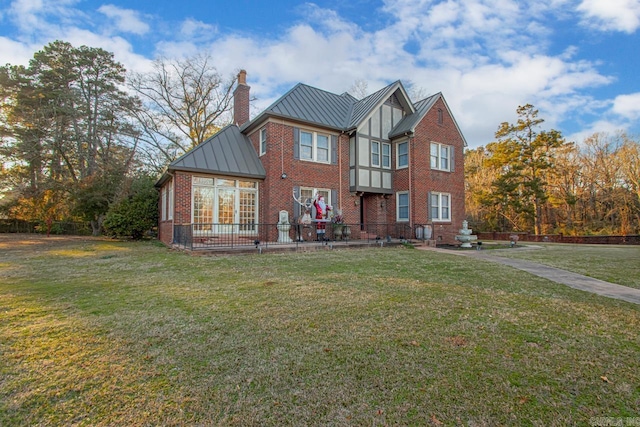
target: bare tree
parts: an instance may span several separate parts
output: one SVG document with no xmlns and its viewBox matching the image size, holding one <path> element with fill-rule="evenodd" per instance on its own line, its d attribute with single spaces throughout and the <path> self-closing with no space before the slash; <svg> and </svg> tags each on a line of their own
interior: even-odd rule
<svg viewBox="0 0 640 427">
<path fill-rule="evenodd" d="M 212 62 L 211 56 L 207 54 L 200 54 L 186 59 L 172 60 L 163 57 L 154 62 L 153 70 L 147 73 L 136 73 L 130 76 L 130 87 L 142 100 L 146 107 L 137 116 L 145 135 L 145 142 L 158 160 L 158 156 L 166 162 L 172 161 L 178 156 L 201 143 L 214 134 L 224 125 L 231 122 L 230 112 L 233 98 L 232 92 L 236 78 L 232 77 L 225 80 L 218 72 Z"/>
<path fill-rule="evenodd" d="M 366 80 L 358 79 L 354 81 L 353 85 L 349 88 L 347 92 L 354 97 L 358 99 L 362 99 L 369 95 L 368 84 Z"/>
</svg>

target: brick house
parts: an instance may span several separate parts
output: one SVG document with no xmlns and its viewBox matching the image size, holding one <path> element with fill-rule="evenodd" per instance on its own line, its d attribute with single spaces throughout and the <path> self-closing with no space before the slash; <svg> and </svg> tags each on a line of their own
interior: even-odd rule
<svg viewBox="0 0 640 427">
<path fill-rule="evenodd" d="M 260 227 L 270 229 L 266 239 L 275 241 L 278 235 L 275 227 L 281 210 L 286 210 L 293 222 L 301 216 L 301 205 L 293 199 L 309 200 L 316 194 L 322 194 L 334 212 L 342 211 L 344 222 L 363 232 L 370 223 L 403 227 L 404 238 L 414 237 L 417 229 L 423 228 L 425 236 L 442 243 L 452 243 L 465 218 L 464 197 L 464 165 L 463 152 L 466 142 L 442 94 L 438 93 L 417 102 L 411 101 L 401 82 L 397 81 L 360 100 L 346 93 L 339 95 L 299 83 L 251 121 L 249 109 L 249 88 L 244 70 L 239 73 L 234 96 L 234 124 L 227 126 L 197 147 L 172 162 L 157 184 L 161 191 L 159 239 L 169 246 L 175 239 L 176 226 L 187 224 L 195 231 L 222 234 L 227 230 L 246 231 L 249 236 Z"/>
</svg>

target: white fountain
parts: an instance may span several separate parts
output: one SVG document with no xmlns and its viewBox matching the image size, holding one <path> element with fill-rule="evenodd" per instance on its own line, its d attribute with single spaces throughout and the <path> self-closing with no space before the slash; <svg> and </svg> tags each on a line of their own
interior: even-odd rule
<svg viewBox="0 0 640 427">
<path fill-rule="evenodd" d="M 455 240 L 461 242 L 461 248 L 472 248 L 471 242 L 477 241 L 477 236 L 471 234 L 473 230 L 468 228 L 468 221 L 464 220 L 462 223 L 462 229 L 459 230 L 459 234 L 455 236 Z"/>
</svg>

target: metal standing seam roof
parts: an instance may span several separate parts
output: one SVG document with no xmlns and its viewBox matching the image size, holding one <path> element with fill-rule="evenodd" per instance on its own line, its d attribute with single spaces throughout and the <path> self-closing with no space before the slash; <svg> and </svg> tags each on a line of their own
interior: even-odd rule
<svg viewBox="0 0 640 427">
<path fill-rule="evenodd" d="M 273 104 L 266 109 L 264 113 L 270 113 L 274 114 L 334 128 L 343 129 L 346 125 L 354 98 L 350 96 L 340 95 L 335 94 L 309 86 L 302 84 L 298 84 L 294 88 Z"/>
<path fill-rule="evenodd" d="M 196 147 L 169 164 L 169 170 L 176 170 L 207 173 L 263 179 L 266 177 L 266 172 L 253 146 L 247 136 L 243 135 L 236 125 L 229 125 Z"/>
<path fill-rule="evenodd" d="M 389 133 L 389 138 L 393 138 L 409 132 L 413 132 L 417 125 L 439 99 L 442 99 L 446 109 L 449 111 L 449 114 L 461 137 L 465 146 L 467 146 L 467 141 L 458 124 L 450 110 L 448 105 L 441 92 L 440 92 L 415 103 L 414 105 L 416 110 L 413 114 L 405 116 L 395 128 Z"/>
<path fill-rule="evenodd" d="M 356 128 L 360 123 L 377 105 L 385 100 L 394 93 L 399 85 L 399 82 L 395 82 L 387 86 L 355 103 L 349 123 L 348 128 Z"/>
<path fill-rule="evenodd" d="M 412 114 L 405 116 L 391 132 L 388 137 L 392 138 L 396 136 L 404 134 L 408 132 L 413 132 L 415 127 L 431 108 L 442 94 L 440 92 L 429 97 L 417 102 L 414 106 L 416 111 Z"/>
</svg>

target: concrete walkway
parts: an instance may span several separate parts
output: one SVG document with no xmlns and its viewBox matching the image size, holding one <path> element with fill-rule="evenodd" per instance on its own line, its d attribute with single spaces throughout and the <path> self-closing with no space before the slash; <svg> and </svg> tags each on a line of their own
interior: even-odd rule
<svg viewBox="0 0 640 427">
<path fill-rule="evenodd" d="M 618 299 L 637 304 L 640 304 L 640 289 L 637 289 L 616 284 L 597 279 L 549 266 L 525 260 L 501 257 L 493 253 L 499 250 L 492 250 L 490 255 L 488 251 L 466 250 L 452 250 L 440 249 L 418 245 L 417 249 L 430 250 L 455 255 L 460 255 L 506 265 L 561 284 L 577 289 L 612 298 Z"/>
</svg>

